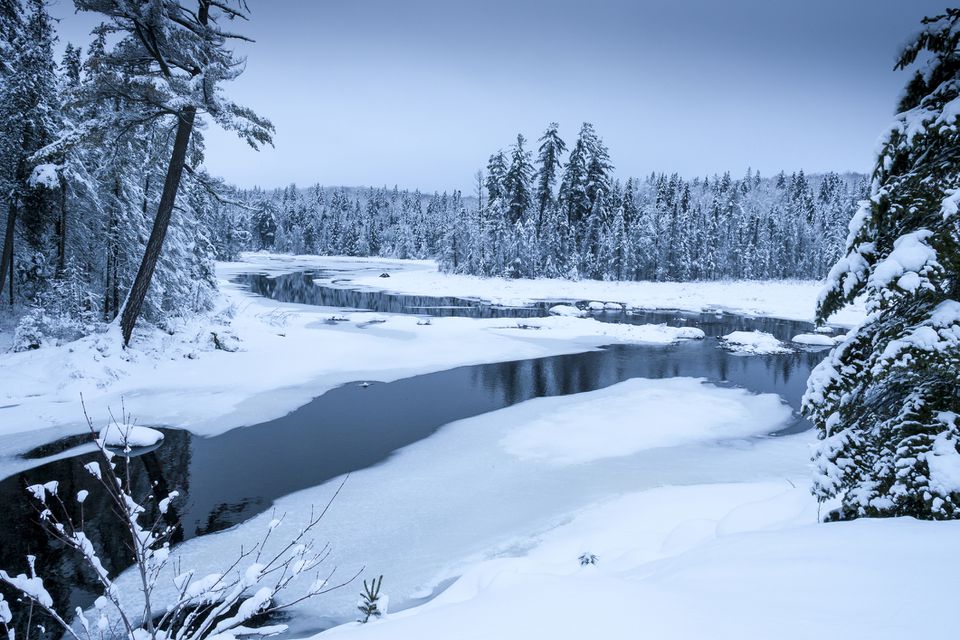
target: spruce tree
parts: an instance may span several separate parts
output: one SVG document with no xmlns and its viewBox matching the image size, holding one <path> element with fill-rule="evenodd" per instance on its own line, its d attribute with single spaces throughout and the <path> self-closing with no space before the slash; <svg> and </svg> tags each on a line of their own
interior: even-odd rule
<svg viewBox="0 0 960 640">
<path fill-rule="evenodd" d="M 814 458 L 817 468 L 813 493 L 831 508 L 828 519 L 887 516 L 911 516 L 924 519 L 960 518 L 960 423 L 960 387 L 956 384 L 960 365 L 960 158 L 960 9 L 948 9 L 945 14 L 923 20 L 923 31 L 903 50 L 896 67 L 903 69 L 922 62 L 921 74 L 913 77 L 900 104 L 901 111 L 882 140 L 875 165 L 871 192 L 851 222 L 845 254 L 831 270 L 816 312 L 820 323 L 858 296 L 864 295 L 869 316 L 812 373 L 804 400 L 804 411 L 815 423 L 821 441 Z"/>
<path fill-rule="evenodd" d="M 530 191 L 530 181 L 533 170 L 529 151 L 524 149 L 525 139 L 523 135 L 518 134 L 516 143 L 512 149 L 510 165 L 504 176 L 503 183 L 504 195 L 506 199 L 506 210 L 508 217 L 508 222 L 512 225 L 520 221 L 533 200 Z"/>
<path fill-rule="evenodd" d="M 566 144 L 559 136 L 558 131 L 559 125 L 553 121 L 539 140 L 540 144 L 537 159 L 536 191 L 535 195 L 537 206 L 537 234 L 540 235 L 545 221 L 547 210 L 554 198 L 553 191 L 557 176 L 561 166 L 561 158 L 566 149 Z"/>
<path fill-rule="evenodd" d="M 121 314 L 121 326 L 124 343 L 128 343 L 148 296 L 174 210 L 189 152 L 197 151 L 193 126 L 198 115 L 206 115 L 226 130 L 233 131 L 255 148 L 270 143 L 273 130 L 271 123 L 248 108 L 227 100 L 219 86 L 239 76 L 244 65 L 228 48 L 228 42 L 242 37 L 224 28 L 224 23 L 236 19 L 247 19 L 246 3 L 201 0 L 185 5 L 175 0 L 165 0 L 147 3 L 118 0 L 74 0 L 78 10 L 99 13 L 104 20 L 97 32 L 117 36 L 117 41 L 106 53 L 107 64 L 115 71 L 101 76 L 104 81 L 93 87 L 93 97 L 108 100 L 126 100 L 128 107 L 117 115 L 130 127 L 165 119 L 175 133 L 153 225 L 141 262 Z"/>
</svg>

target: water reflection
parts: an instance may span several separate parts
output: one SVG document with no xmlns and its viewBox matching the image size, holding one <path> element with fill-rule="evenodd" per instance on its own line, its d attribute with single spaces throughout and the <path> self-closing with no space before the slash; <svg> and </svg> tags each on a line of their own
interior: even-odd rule
<svg viewBox="0 0 960 640">
<path fill-rule="evenodd" d="M 0 567 L 14 573 L 26 572 L 26 554 L 36 555 L 37 572 L 44 577 L 44 585 L 61 609 L 89 606 L 100 593 L 95 575 L 76 553 L 50 538 L 40 526 L 33 503 L 26 500 L 26 486 L 51 480 L 59 481 L 58 490 L 73 522 L 85 522 L 85 530 L 100 552 L 101 562 L 112 574 L 130 565 L 132 560 L 124 541 L 127 534 L 120 520 L 113 516 L 113 505 L 108 496 L 83 467 L 98 456 L 90 452 L 41 466 L 0 481 L 0 504 L 3 508 L 4 519 L 0 532 Z M 129 463 L 133 494 L 137 496 L 155 495 L 166 496 L 173 487 L 188 493 L 191 485 L 190 436 L 184 431 L 165 430 L 164 446 L 134 458 L 115 457 L 118 475 L 124 476 Z M 34 611 L 33 622 L 44 626 L 47 631 L 41 637 L 60 637 L 56 624 Z M 74 498 L 79 490 L 89 490 L 81 511 Z M 18 596 L 3 585 L 0 590 L 9 601 L 16 602 Z M 23 625 L 24 608 L 18 606 L 14 624 Z M 176 544 L 184 539 L 183 530 L 178 528 L 171 540 Z M 153 505 L 144 505 L 151 507 L 146 517 L 151 520 L 158 516 Z M 167 514 L 168 523 L 175 524 L 177 513 L 173 510 Z M 38 631 L 34 628 L 29 637 L 37 637 Z M 19 637 L 27 637 L 21 627 Z"/>
<path fill-rule="evenodd" d="M 305 271 L 273 277 L 262 274 L 244 274 L 236 277 L 234 281 L 244 285 L 254 293 L 276 300 L 318 306 L 368 310 L 384 313 L 412 313 L 434 316 L 464 316 L 490 318 L 513 317 L 536 317 L 545 315 L 548 305 L 540 304 L 517 308 L 492 306 L 476 300 L 454 297 L 411 296 L 373 291 L 360 291 L 338 286 L 318 286 L 314 281 L 320 277 L 329 276 L 328 272 Z"/>
<path fill-rule="evenodd" d="M 737 356 L 719 348 L 715 337 L 665 346 L 616 345 L 592 352 L 464 367 L 366 387 L 352 383 L 328 392 L 282 418 L 210 438 L 199 438 L 182 431 L 168 431 L 160 449 L 130 460 L 138 492 L 178 490 L 186 499 L 181 508 L 183 539 L 222 530 L 264 511 L 279 497 L 382 462 L 397 449 L 427 437 L 446 423 L 502 408 L 531 398 L 577 393 L 602 388 L 633 377 L 660 378 L 687 375 L 763 393 L 777 393 L 797 409 L 809 372 L 824 354 L 807 352 L 766 356 Z M 51 462 L 0 481 L 0 502 L 8 516 L 0 534 L 0 567 L 20 571 L 27 553 L 35 554 L 56 602 L 72 607 L 90 605 L 96 589 L 94 577 L 41 531 L 23 495 L 26 484 L 58 479 L 66 496 L 84 488 L 92 491 L 85 505 L 88 528 L 96 543 L 122 540 L 122 531 L 109 513 L 109 505 L 83 467 L 93 453 Z M 242 278 L 253 290 L 281 300 L 368 309 L 381 312 L 417 308 L 417 314 L 488 316 L 542 315 L 549 302 L 522 309 L 497 308 L 471 301 L 390 295 L 316 286 L 313 273 L 278 277 L 250 276 Z M 697 326 L 713 337 L 737 330 L 761 329 L 785 339 L 810 329 L 808 324 L 780 320 L 744 318 L 727 314 L 647 313 L 603 313 L 597 319 L 633 323 L 659 322 Z M 106 544 L 105 566 L 115 573 L 131 561 L 122 545 Z M 808 425 L 798 418 L 788 431 L 806 429 Z"/>
</svg>

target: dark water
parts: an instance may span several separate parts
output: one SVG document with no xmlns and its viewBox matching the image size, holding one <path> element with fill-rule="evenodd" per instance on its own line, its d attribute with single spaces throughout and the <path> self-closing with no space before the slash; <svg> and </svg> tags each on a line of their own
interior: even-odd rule
<svg viewBox="0 0 960 640">
<path fill-rule="evenodd" d="M 140 491 L 175 489 L 183 494 L 181 540 L 222 530 L 266 510 L 278 497 L 381 462 L 397 449 L 429 436 L 444 424 L 505 407 L 531 398 L 592 391 L 634 377 L 660 378 L 688 375 L 764 393 L 777 393 L 797 409 L 809 371 L 825 354 L 802 351 L 786 355 L 739 356 L 720 349 L 715 337 L 732 331 L 760 329 L 785 340 L 812 327 L 805 323 L 719 314 L 649 313 L 599 313 L 598 320 L 696 326 L 707 332 L 708 339 L 665 346 L 616 345 L 585 353 L 463 367 L 365 387 L 352 383 L 329 391 L 282 418 L 205 439 L 169 429 L 161 448 L 130 460 Z M 107 516 L 107 505 L 82 466 L 94 458 L 92 453 L 57 460 L 0 481 L 0 505 L 6 517 L 0 531 L 0 567 L 22 572 L 25 553 L 34 553 L 55 599 L 73 606 L 90 604 L 94 595 L 93 577 L 44 535 L 23 495 L 26 484 L 57 479 L 65 496 L 84 488 L 92 491 L 85 505 L 88 525 L 95 540 L 118 540 L 121 533 L 113 519 Z M 253 291 L 284 301 L 378 311 L 485 317 L 526 317 L 544 314 L 547 302 L 532 308 L 498 308 L 468 300 L 376 294 L 314 285 L 314 274 L 302 273 L 270 278 L 256 274 L 239 278 Z M 115 572 L 129 564 L 121 547 L 107 543 L 106 566 Z M 794 432 L 809 427 L 799 417 L 783 432 Z"/>
<path fill-rule="evenodd" d="M 235 278 L 235 282 L 241 283 L 254 293 L 281 301 L 319 306 L 372 311 L 383 313 L 402 313 L 424 315 L 437 317 L 452 316 L 483 318 L 541 317 L 547 315 L 547 309 L 554 304 L 540 303 L 522 307 L 504 307 L 486 304 L 481 301 L 467 298 L 415 296 L 373 291 L 363 291 L 346 288 L 336 280 L 336 272 L 324 271 L 305 271 L 273 277 L 260 274 L 244 274 Z M 321 276 L 334 286 L 318 286 L 314 281 Z M 384 279 L 384 285 L 389 286 L 389 279 Z"/>
</svg>

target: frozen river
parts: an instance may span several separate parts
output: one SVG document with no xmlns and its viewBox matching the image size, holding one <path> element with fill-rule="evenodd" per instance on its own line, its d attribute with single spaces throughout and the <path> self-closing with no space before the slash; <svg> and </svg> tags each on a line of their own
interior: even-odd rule
<svg viewBox="0 0 960 640">
<path fill-rule="evenodd" d="M 329 391 L 281 418 L 211 437 L 199 437 L 180 430 L 168 430 L 162 447 L 130 459 L 142 490 L 154 485 L 158 491 L 177 489 L 187 498 L 182 502 L 180 541 L 221 531 L 268 511 L 280 498 L 383 463 L 397 450 L 428 438 L 444 425 L 498 410 L 535 398 L 567 395 L 602 389 L 629 379 L 700 378 L 722 387 L 736 387 L 755 393 L 775 393 L 794 409 L 794 418 L 778 427 L 776 435 L 794 434 L 809 427 L 796 413 L 808 374 L 824 353 L 802 350 L 777 355 L 745 356 L 725 351 L 716 338 L 731 332 L 761 330 L 784 340 L 811 330 L 809 323 L 715 313 L 605 311 L 593 316 L 604 322 L 698 327 L 708 337 L 669 345 L 616 345 L 575 354 L 465 366 L 385 383 L 357 381 Z M 553 301 L 521 307 L 499 307 L 464 298 L 412 296 L 349 288 L 330 272 L 299 272 L 275 276 L 254 273 L 239 275 L 236 280 L 254 293 L 280 301 L 356 311 L 370 311 L 372 324 L 381 313 L 445 316 L 524 318 L 543 316 Z M 55 460 L 0 481 L 0 507 L 8 516 L 0 532 L 0 567 L 17 567 L 26 553 L 37 554 L 46 575 L 70 576 L 49 587 L 56 599 L 72 605 L 88 605 L 93 595 L 91 578 L 74 565 L 74 559 L 49 542 L 33 521 L 34 515 L 22 497 L 25 484 L 57 478 L 66 492 L 89 487 L 83 466 L 94 454 L 84 453 Z M 95 517 L 87 522 L 102 542 L 118 537 L 110 519 Z M 656 467 L 650 464 L 643 475 L 654 485 L 678 480 L 675 472 L 656 477 Z M 41 447 L 33 455 L 43 456 L 78 443 L 75 438 Z M 105 554 L 109 570 L 126 566 L 121 548 Z M 105 512 L 102 496 L 92 495 L 87 502 L 87 514 Z M 399 593 L 395 603 L 416 602 L 414 593 Z M 311 622 L 302 629 L 315 629 L 319 623 Z M 600 485 L 589 495 L 603 495 Z M 676 460 L 688 459 L 686 450 Z"/>
</svg>

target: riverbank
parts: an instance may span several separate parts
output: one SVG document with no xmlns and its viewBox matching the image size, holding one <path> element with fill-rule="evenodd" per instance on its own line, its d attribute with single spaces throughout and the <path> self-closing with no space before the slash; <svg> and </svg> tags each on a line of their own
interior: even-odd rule
<svg viewBox="0 0 960 640">
<path fill-rule="evenodd" d="M 230 279 L 243 272 L 283 273 L 322 265 L 396 273 L 425 267 L 429 263 L 256 255 L 245 262 L 218 264 L 220 295 L 217 308 L 208 315 L 172 322 L 169 331 L 141 327 L 129 348 L 123 349 L 118 328 L 69 343 L 26 352 L 0 354 L 0 449 L 6 459 L 0 465 L 5 476 L 35 463 L 8 457 L 38 445 L 87 430 L 79 400 L 82 396 L 95 426 L 102 426 L 123 407 L 142 425 L 185 429 L 199 435 L 210 435 L 280 417 L 330 389 L 351 381 L 389 381 L 457 366 L 580 352 L 617 342 L 662 344 L 701 337 L 695 328 L 603 324 L 587 318 L 548 318 L 525 324 L 505 319 L 433 318 L 428 322 L 409 315 L 364 313 L 278 302 L 251 294 Z"/>
<path fill-rule="evenodd" d="M 812 322 L 822 282 L 789 280 L 775 281 L 632 282 L 609 282 L 593 280 L 483 278 L 476 276 L 439 273 L 434 261 L 408 261 L 334 257 L 296 256 L 256 253 L 247 253 L 243 258 L 278 273 L 309 268 L 366 267 L 368 273 L 348 277 L 349 285 L 412 295 L 451 296 L 480 299 L 496 305 L 520 306 L 543 300 L 561 300 L 613 302 L 635 309 L 672 309 L 695 312 L 720 311 L 749 316 L 762 316 Z M 830 318 L 830 323 L 838 327 L 853 327 L 865 316 L 862 305 L 853 305 Z M 389 273 L 389 278 L 379 277 L 382 272 Z M 382 270 L 375 269 L 375 263 L 384 266 Z"/>
</svg>

